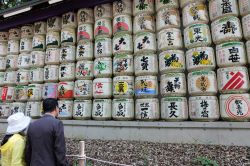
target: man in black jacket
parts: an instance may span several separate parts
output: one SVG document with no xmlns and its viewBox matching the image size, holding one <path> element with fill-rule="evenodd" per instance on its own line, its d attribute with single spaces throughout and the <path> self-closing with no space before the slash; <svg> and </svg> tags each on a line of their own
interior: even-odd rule
<svg viewBox="0 0 250 166">
<path fill-rule="evenodd" d="M 66 153 L 64 133 L 64 128 L 62 122 L 56 119 L 59 113 L 58 103 L 56 99 L 44 99 L 43 104 L 44 116 L 38 120 L 30 124 L 27 135 L 27 140 L 25 152 L 25 157 L 27 166 L 67 166 Z"/>
</svg>

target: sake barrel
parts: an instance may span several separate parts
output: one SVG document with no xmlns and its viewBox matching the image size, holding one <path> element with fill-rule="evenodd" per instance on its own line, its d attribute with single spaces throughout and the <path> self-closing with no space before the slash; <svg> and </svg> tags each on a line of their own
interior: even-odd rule
<svg viewBox="0 0 250 166">
<path fill-rule="evenodd" d="M 47 21 L 47 31 L 60 31 L 61 29 L 61 17 L 55 16 L 54 17 L 48 18 Z"/>
<path fill-rule="evenodd" d="M 19 69 L 16 74 L 17 76 L 16 75 L 16 79 L 15 83 L 18 85 L 28 85 L 29 81 L 29 70 L 25 69 Z"/>
<path fill-rule="evenodd" d="M 125 14 L 130 15 L 132 15 L 132 1 L 130 0 L 117 0 L 119 1 L 114 1 L 113 4 L 113 16 L 121 15 Z"/>
<path fill-rule="evenodd" d="M 10 115 L 12 115 L 19 112 L 25 113 L 26 103 L 22 102 L 14 102 L 10 104 L 12 105 L 11 106 Z"/>
<path fill-rule="evenodd" d="M 93 46 L 93 42 L 85 40 L 84 41 L 82 40 L 80 41 L 79 41 L 77 46 L 76 49 L 76 59 L 77 61 L 82 60 L 92 60 L 94 56 Z"/>
<path fill-rule="evenodd" d="M 112 35 L 112 30 L 111 21 L 112 20 L 103 18 L 101 19 L 96 21 L 94 27 L 94 36 L 95 38 L 100 37 L 111 37 Z"/>
<path fill-rule="evenodd" d="M 211 40 L 211 36 L 209 26 L 206 24 L 194 24 L 184 29 L 184 43 L 186 48 L 189 49 L 196 47 L 199 47 L 210 46 L 212 42 Z"/>
<path fill-rule="evenodd" d="M 42 67 L 44 66 L 45 52 L 41 51 L 32 51 L 30 57 L 30 61 L 29 66 L 32 67 Z"/>
<path fill-rule="evenodd" d="M 183 26 L 186 27 L 192 24 L 199 24 L 197 23 L 207 24 L 209 22 L 209 18 L 207 8 L 205 4 L 200 2 L 193 2 L 195 3 L 191 3 L 184 7 L 182 11 L 183 15 L 182 20 L 183 18 Z"/>
<path fill-rule="evenodd" d="M 62 46 L 73 45 L 77 44 L 76 43 L 76 32 L 75 28 L 63 28 L 61 31 L 61 42 Z"/>
<path fill-rule="evenodd" d="M 2 87 L 1 95 L 1 99 L 4 103 L 6 101 L 9 102 L 14 101 L 15 97 L 15 86 L 6 86 Z"/>
<path fill-rule="evenodd" d="M 18 68 L 18 55 L 14 55 L 10 54 L 11 55 L 7 55 L 6 58 L 6 69 L 13 70 L 17 70 Z"/>
<path fill-rule="evenodd" d="M 216 75 L 214 71 L 201 70 L 199 71 L 190 72 L 188 75 L 188 90 L 190 95 L 205 95 L 207 96 L 212 95 L 216 95 L 218 90 L 217 87 L 217 82 Z"/>
<path fill-rule="evenodd" d="M 183 121 L 188 119 L 188 106 L 186 97 L 166 97 L 161 99 L 161 119 L 169 121 Z"/>
<path fill-rule="evenodd" d="M 18 85 L 20 86 L 16 86 L 15 89 L 15 101 L 27 101 L 28 97 L 27 88 L 27 86 Z"/>
<path fill-rule="evenodd" d="M 3 118 L 8 118 L 10 114 L 11 107 L 11 103 L 0 103 L 0 112 L 1 116 L 0 117 Z"/>
<path fill-rule="evenodd" d="M 80 120 L 84 120 L 91 119 L 92 109 L 92 100 L 74 100 L 73 116 L 73 119 Z"/>
<path fill-rule="evenodd" d="M 59 58 L 60 63 L 66 62 L 70 63 L 68 62 L 75 62 L 76 57 L 75 50 L 76 52 L 76 48 L 77 47 L 73 46 L 68 45 L 70 46 L 65 46 L 61 47 L 60 54 L 60 60 Z"/>
<path fill-rule="evenodd" d="M 116 34 L 122 34 L 120 33 L 125 34 L 123 33 L 131 34 L 132 32 L 132 19 L 130 15 L 118 15 L 114 17 L 113 22 L 113 32 L 114 36 Z"/>
<path fill-rule="evenodd" d="M 73 81 L 75 78 L 75 63 L 63 63 L 65 64 L 61 64 L 59 67 L 59 80 L 62 81 Z"/>
<path fill-rule="evenodd" d="M 155 32 L 155 18 L 153 14 L 145 13 L 141 13 L 143 14 L 140 14 L 134 17 L 133 22 L 133 34 L 136 34 L 140 32 L 153 32 L 151 33 Z"/>
<path fill-rule="evenodd" d="M 246 93 L 242 94 L 226 94 L 220 95 L 220 113 L 221 117 L 223 120 L 236 121 L 248 121 L 250 118 L 250 95 Z"/>
<path fill-rule="evenodd" d="M 43 98 L 42 97 L 43 84 L 29 84 L 27 90 L 28 100 L 31 101 L 39 101 Z"/>
<path fill-rule="evenodd" d="M 57 99 L 58 94 L 57 91 L 58 87 L 58 83 L 45 83 L 43 87 L 42 96 L 43 99 L 49 98 L 53 98 Z"/>
<path fill-rule="evenodd" d="M 112 19 L 112 5 L 109 3 L 104 4 L 96 5 L 94 8 L 94 14 L 95 20 L 101 19 L 103 18 Z"/>
<path fill-rule="evenodd" d="M 154 14 L 155 10 L 155 6 L 153 5 L 155 5 L 153 0 L 147 0 L 143 1 L 139 0 L 134 0 L 133 3 L 133 16 L 135 16 L 142 13 L 147 13 Z"/>
<path fill-rule="evenodd" d="M 0 72 L 0 86 L 3 86 L 4 84 L 4 78 L 5 72 Z"/>
<path fill-rule="evenodd" d="M 181 50 L 166 50 L 168 51 L 164 51 L 159 54 L 159 69 L 161 74 L 164 74 L 170 72 L 184 72 L 185 70 L 185 56 L 183 51 Z M 189 60 L 188 58 L 187 60 Z"/>
<path fill-rule="evenodd" d="M 205 3 L 207 1 L 205 0 L 180 0 L 180 7 L 182 8 L 189 4 L 190 3 L 197 2 L 201 2 Z"/>
<path fill-rule="evenodd" d="M 6 85 L 15 85 L 16 81 L 16 79 L 17 75 L 15 74 L 17 74 L 16 71 L 6 70 L 4 75 L 4 79 L 3 83 Z"/>
<path fill-rule="evenodd" d="M 216 96 L 196 96 L 194 97 L 190 97 L 189 100 L 189 116 L 191 120 L 196 121 L 215 121 L 219 119 L 220 115 L 219 111 L 219 107 L 218 100 Z"/>
<path fill-rule="evenodd" d="M 112 42 L 110 38 L 99 38 L 95 40 L 94 50 L 94 54 L 95 58 L 102 57 L 111 57 L 112 55 Z"/>
<path fill-rule="evenodd" d="M 48 31 L 46 35 L 46 47 L 49 48 L 55 48 L 60 47 L 61 43 L 60 35 L 60 31 Z"/>
<path fill-rule="evenodd" d="M 166 28 L 180 28 L 181 24 L 179 11 L 177 9 L 169 8 L 164 8 L 160 9 L 157 13 L 156 18 L 156 30 L 159 31 Z"/>
<path fill-rule="evenodd" d="M 59 66 L 55 65 L 46 65 L 44 68 L 44 81 L 47 82 L 57 82 L 59 78 Z"/>
<path fill-rule="evenodd" d="M 240 21 L 237 17 L 231 16 L 226 16 L 228 17 L 224 17 L 213 22 L 212 23 L 211 25 L 213 42 L 216 44 L 221 44 L 222 42 L 235 41 L 240 41 L 242 38 L 242 33 Z"/>
<path fill-rule="evenodd" d="M 135 35 L 134 42 L 134 52 L 135 54 L 150 53 L 155 53 L 156 51 L 156 38 L 154 33 L 144 32 L 140 33 L 139 33 Z"/>
<path fill-rule="evenodd" d="M 239 12 L 238 7 L 237 0 L 212 0 L 210 1 L 209 2 L 209 13 L 211 21 L 213 21 L 219 18 L 226 16 L 238 16 Z"/>
<path fill-rule="evenodd" d="M 42 68 L 30 68 L 29 73 L 29 82 L 32 83 L 43 83 L 44 79 L 44 69 Z"/>
<path fill-rule="evenodd" d="M 18 28 L 13 28 L 9 29 L 8 33 L 9 31 L 9 40 L 19 40 L 21 37 L 21 30 Z"/>
<path fill-rule="evenodd" d="M 21 27 L 21 38 L 32 38 L 34 34 L 34 29 L 32 24 L 28 24 Z"/>
<path fill-rule="evenodd" d="M 9 33 L 6 31 L 0 31 L 0 42 L 7 42 L 9 38 Z"/>
<path fill-rule="evenodd" d="M 220 67 L 226 67 L 242 65 L 243 66 L 247 64 L 247 60 L 246 55 L 244 44 L 243 42 L 227 42 L 216 46 L 216 57 L 217 65 Z"/>
<path fill-rule="evenodd" d="M 132 35 L 126 34 L 118 34 L 113 37 L 113 54 L 120 54 L 124 53 L 125 54 L 129 54 L 133 53 L 133 48 Z"/>
<path fill-rule="evenodd" d="M 74 98 L 79 99 L 91 99 L 93 95 L 93 81 L 91 80 L 77 80 L 75 81 L 74 90 Z"/>
<path fill-rule="evenodd" d="M 89 23 L 85 23 L 78 25 L 77 34 L 77 41 L 85 40 L 89 40 L 92 41 L 93 39 L 93 25 Z"/>
<path fill-rule="evenodd" d="M 59 113 L 58 118 L 61 119 L 72 119 L 73 115 L 73 100 L 60 100 L 58 101 Z"/>
<path fill-rule="evenodd" d="M 244 37 L 246 40 L 250 40 L 250 14 L 247 15 L 242 18 L 242 22 L 243 30 Z"/>
<path fill-rule="evenodd" d="M 165 8 L 174 8 L 178 9 L 179 7 L 179 1 L 177 0 L 164 1 L 160 0 L 156 0 L 155 2 L 156 8 L 155 6 L 157 13 L 160 9 Z"/>
<path fill-rule="evenodd" d="M 80 8 L 82 9 L 78 9 L 77 16 L 77 18 L 78 26 L 82 24 L 83 24 L 87 23 L 94 24 L 94 12 L 92 8 Z"/>
<path fill-rule="evenodd" d="M 241 0 L 239 4 L 239 9 L 241 16 L 246 16 L 244 15 L 250 14 L 250 4 L 249 0 Z"/>
<path fill-rule="evenodd" d="M 94 29 L 94 35 L 95 39 L 97 37 L 111 37 L 112 35 L 112 24 L 111 19 L 101 18 L 103 19 L 100 19 L 96 21 L 95 20 Z"/>
<path fill-rule="evenodd" d="M 159 102 L 157 98 L 149 98 L 145 99 L 136 99 L 135 106 L 135 118 L 136 120 L 149 121 L 158 120 L 160 117 Z"/>
<path fill-rule="evenodd" d="M 72 99 L 73 97 L 74 86 L 74 82 L 59 82 L 58 85 L 58 98 L 61 99 Z"/>
<path fill-rule="evenodd" d="M 157 36 L 158 42 L 158 50 L 160 51 L 172 49 L 180 49 L 184 46 L 183 45 L 182 37 L 180 29 L 174 28 L 167 28 L 169 29 L 164 29 L 159 32 L 158 32 Z"/>
<path fill-rule="evenodd" d="M 100 58 L 96 58 L 94 61 L 94 75 L 96 78 L 99 77 L 111 77 L 112 75 L 112 58 L 106 57 L 102 57 Z"/>
<path fill-rule="evenodd" d="M 19 40 L 14 40 L 10 39 L 8 42 L 7 54 L 18 54 L 19 52 L 19 48 L 20 44 L 19 46 Z"/>
<path fill-rule="evenodd" d="M 6 57 L 0 57 L 0 71 L 5 71 L 6 69 Z"/>
<path fill-rule="evenodd" d="M 138 98 L 145 98 L 154 97 L 158 96 L 158 85 L 157 76 L 139 76 L 135 78 L 135 96 Z"/>
<path fill-rule="evenodd" d="M 183 73 L 166 73 L 168 74 L 161 75 L 161 81 L 160 85 L 161 95 L 164 96 L 185 96 L 186 94 L 187 89 L 186 85 L 186 81 L 185 74 Z"/>
<path fill-rule="evenodd" d="M 134 101 L 133 99 L 113 99 L 112 104 L 112 118 L 115 120 L 133 120 L 135 116 Z"/>
<path fill-rule="evenodd" d="M 39 22 L 35 22 L 34 25 L 34 35 L 46 35 L 47 29 L 47 25 L 45 21 L 37 21 Z"/>
<path fill-rule="evenodd" d="M 50 65 L 55 65 L 59 64 L 60 54 L 60 48 L 47 48 L 46 51 L 45 60 L 45 64 Z"/>
<path fill-rule="evenodd" d="M 77 18 L 75 13 L 73 12 L 66 12 L 68 13 L 64 13 L 62 16 L 62 28 L 68 28 L 66 27 L 72 28 L 76 28 L 77 26 Z"/>
<path fill-rule="evenodd" d="M 187 66 L 187 70 L 190 72 L 196 70 L 214 70 L 216 66 L 215 55 L 214 56 L 214 51 L 212 47 L 196 47 L 198 48 L 193 48 L 187 51 L 186 53 L 186 57 L 187 61 L 186 60 Z"/>
<path fill-rule="evenodd" d="M 35 50 L 40 51 L 44 51 L 46 46 L 46 36 L 44 35 L 35 35 L 33 36 L 32 45 L 32 49 Z"/>
<path fill-rule="evenodd" d="M 112 100 L 110 99 L 94 99 L 93 102 L 92 114 L 92 118 L 95 120 L 107 120 L 111 119 L 112 115 Z"/>
<path fill-rule="evenodd" d="M 76 63 L 76 67 L 75 74 L 76 79 L 93 79 L 94 75 L 93 77 L 93 71 L 94 65 L 93 61 L 81 60 L 83 61 L 79 61 Z"/>
<path fill-rule="evenodd" d="M 6 42 L 4 42 L 0 41 L 0 56 L 6 56 L 7 54 L 8 47 L 8 43 Z"/>
<path fill-rule="evenodd" d="M 132 76 L 117 76 L 113 78 L 113 94 L 114 98 L 133 98 L 134 94 L 134 77 Z"/>
<path fill-rule="evenodd" d="M 115 76 L 120 75 L 133 75 L 134 71 L 134 66 L 133 55 L 121 54 L 116 55 L 113 59 L 113 73 Z"/>
<path fill-rule="evenodd" d="M 19 50 L 20 48 L 20 53 L 28 53 L 32 51 L 32 38 L 21 38 L 20 43 Z"/>
<path fill-rule="evenodd" d="M 41 102 L 37 101 L 30 101 L 28 102 L 27 102 L 25 111 L 25 115 L 30 117 L 36 119 L 41 117 L 41 106 L 42 108 L 41 104 L 42 106 Z"/>
<path fill-rule="evenodd" d="M 141 54 L 143 55 L 139 55 L 135 56 L 134 60 L 135 74 L 136 76 L 143 75 L 157 75 L 158 73 L 158 64 L 157 55 L 153 54 Z"/>
<path fill-rule="evenodd" d="M 18 68 L 22 69 L 26 69 L 30 67 L 30 58 L 31 54 L 27 53 L 21 53 L 20 55 L 19 53 L 18 60 Z"/>
<path fill-rule="evenodd" d="M 246 67 L 230 67 L 226 68 L 220 68 L 217 70 L 218 84 L 218 88 L 221 93 L 243 93 L 248 91 L 249 89 L 249 77 L 248 72 Z"/>
<path fill-rule="evenodd" d="M 110 78 L 95 78 L 93 81 L 93 97 L 96 98 L 111 98 L 112 94 L 113 94 L 112 91 L 112 79 Z"/>
</svg>

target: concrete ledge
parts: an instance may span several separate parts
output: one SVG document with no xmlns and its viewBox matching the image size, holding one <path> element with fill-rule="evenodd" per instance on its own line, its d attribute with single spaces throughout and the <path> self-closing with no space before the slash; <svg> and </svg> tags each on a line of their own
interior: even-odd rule
<svg viewBox="0 0 250 166">
<path fill-rule="evenodd" d="M 146 141 L 166 143 L 181 143 L 204 144 L 210 144 L 231 145 L 250 146 L 250 122 L 195 122 L 191 121 L 179 122 L 165 122 L 161 121 L 155 122 L 129 121 L 113 121 L 75 120 L 64 120 L 65 136 L 69 138 L 101 139 L 108 140 L 129 140 Z M 7 125 L 6 120 L 0 119 L 0 132 L 5 132 Z"/>
</svg>

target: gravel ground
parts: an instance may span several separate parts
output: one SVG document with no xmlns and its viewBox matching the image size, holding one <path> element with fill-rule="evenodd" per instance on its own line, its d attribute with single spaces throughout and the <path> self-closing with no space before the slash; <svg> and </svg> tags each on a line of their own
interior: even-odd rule
<svg viewBox="0 0 250 166">
<path fill-rule="evenodd" d="M 93 158 L 101 159 L 125 164 L 129 164 L 137 166 L 195 166 L 200 165 L 192 161 L 198 157 L 206 157 L 217 162 L 221 166 L 250 166 L 250 147 L 234 146 L 203 145 L 197 144 L 177 144 L 155 143 L 148 142 L 130 141 L 115 141 L 93 140 L 85 140 L 85 147 L 86 155 Z M 79 140 L 67 139 L 67 154 L 78 154 L 79 146 Z M 96 162 L 93 164 L 96 166 L 105 166 L 109 164 L 105 164 Z M 73 163 L 72 162 L 72 158 L 68 159 Z"/>
</svg>

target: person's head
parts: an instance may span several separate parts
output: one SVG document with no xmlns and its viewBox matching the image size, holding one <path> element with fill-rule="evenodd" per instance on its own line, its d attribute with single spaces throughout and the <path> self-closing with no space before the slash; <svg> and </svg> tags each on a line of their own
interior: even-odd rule
<svg viewBox="0 0 250 166">
<path fill-rule="evenodd" d="M 59 112 L 58 103 L 57 99 L 50 98 L 46 98 L 48 99 L 43 100 L 43 112 L 46 113 L 50 113 L 56 117 L 58 116 Z"/>
<path fill-rule="evenodd" d="M 17 112 L 19 113 L 16 113 L 12 115 L 7 119 L 8 125 L 6 133 L 7 135 L 12 134 L 21 133 L 19 132 L 25 133 L 22 131 L 26 130 L 30 123 L 31 119 L 30 117 L 23 115 L 25 114 L 21 112 Z"/>
</svg>

